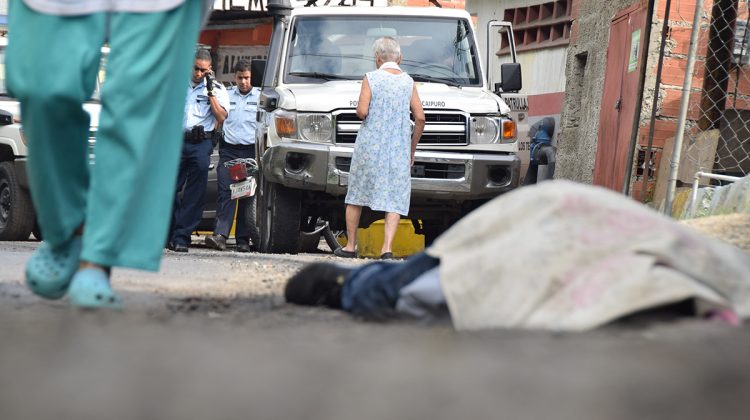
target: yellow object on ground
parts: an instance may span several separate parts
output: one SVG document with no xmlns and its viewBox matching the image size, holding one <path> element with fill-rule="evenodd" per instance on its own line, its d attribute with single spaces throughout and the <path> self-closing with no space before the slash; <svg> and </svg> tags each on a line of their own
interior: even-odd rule
<svg viewBox="0 0 750 420">
<path fill-rule="evenodd" d="M 423 250 L 425 246 L 424 241 L 424 236 L 415 233 L 411 220 L 405 220 L 401 219 L 394 240 L 392 249 L 394 257 L 407 257 Z M 358 229 L 357 236 L 358 257 L 365 257 L 378 258 L 382 247 L 384 236 L 384 220 L 379 220 L 374 222 L 367 229 Z"/>
</svg>

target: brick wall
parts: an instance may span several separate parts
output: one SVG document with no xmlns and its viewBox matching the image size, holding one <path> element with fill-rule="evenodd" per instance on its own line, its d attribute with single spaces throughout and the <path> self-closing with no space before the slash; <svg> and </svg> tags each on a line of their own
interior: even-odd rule
<svg viewBox="0 0 750 420">
<path fill-rule="evenodd" d="M 695 9 L 696 0 L 673 0 L 670 10 L 669 24 L 670 28 L 664 57 L 659 100 L 654 128 L 653 149 L 656 153 L 656 168 L 658 166 L 666 139 L 676 136 L 677 123 L 682 95 L 682 88 L 686 75 L 687 61 Z M 701 90 L 706 72 L 705 64 L 708 47 L 708 30 L 704 28 L 699 35 L 697 59 L 692 77 L 692 88 L 688 118 L 691 122 L 698 120 L 701 115 L 699 105 L 701 98 Z M 734 94 L 730 94 L 727 100 L 727 108 L 750 109 L 750 103 L 743 98 L 750 95 L 750 72 L 747 66 L 741 66 L 737 88 L 737 100 L 734 104 Z M 637 141 L 638 151 L 645 151 L 648 145 L 652 103 L 646 94 L 643 106 L 643 111 Z M 652 40 L 660 37 L 665 14 L 665 1 L 659 1 L 655 10 Z M 659 43 L 652 43 L 653 59 L 649 64 L 650 78 L 645 87 L 647 93 L 653 91 L 658 55 Z M 706 28 L 710 23 L 711 12 L 714 2 L 705 0 L 702 25 Z M 635 198 L 641 200 L 642 179 L 637 179 L 634 175 L 631 194 Z M 737 77 L 735 68 L 730 73 L 729 90 L 733 91 Z M 741 6 L 738 11 L 737 20 L 747 20 L 747 9 Z M 655 179 L 648 183 L 649 194 L 653 191 L 656 183 L 667 181 Z"/>
<path fill-rule="evenodd" d="M 647 4 L 646 0 L 574 0 L 572 12 L 574 22 L 567 65 L 568 83 L 566 87 L 566 102 L 563 114 L 561 142 L 558 143 L 558 169 L 556 177 L 591 183 L 600 115 L 598 105 L 601 100 L 609 30 L 614 13 L 627 7 Z M 653 165 L 658 168 L 666 140 L 675 136 L 684 80 L 686 76 L 687 58 L 696 4 L 696 0 L 672 0 L 669 22 L 670 29 L 667 42 L 653 137 Z M 646 156 L 654 94 L 654 88 L 662 26 L 665 15 L 665 0 L 657 0 L 654 13 L 642 107 L 636 138 L 636 145 L 630 192 L 634 199 L 642 200 L 643 170 L 638 163 Z M 690 95 L 689 117 L 691 125 L 701 117 L 700 104 L 706 69 L 706 54 L 708 50 L 708 32 L 714 0 L 706 0 L 704 4 L 702 31 L 699 38 L 698 58 L 692 78 L 693 90 Z M 750 109 L 750 66 L 741 66 L 739 76 L 734 68 L 730 71 L 729 88 L 730 94 L 726 99 L 728 108 Z M 747 7 L 741 6 L 738 11 L 737 21 L 747 21 Z M 646 186 L 649 195 L 659 180 L 652 179 Z M 736 104 L 734 93 L 736 79 L 737 83 Z"/>
<path fill-rule="evenodd" d="M 673 0 L 670 12 L 670 27 L 664 59 L 661 82 L 660 103 L 658 109 L 656 131 L 653 141 L 655 147 L 662 147 L 666 139 L 675 135 L 676 125 L 682 93 L 682 86 L 684 82 L 695 6 L 695 0 Z M 664 2 L 660 1 L 655 12 L 655 23 L 659 26 L 654 28 L 654 36 L 660 36 L 665 14 L 665 7 Z M 705 72 L 705 60 L 699 60 L 696 64 L 692 84 L 694 88 L 702 85 Z M 641 127 L 638 140 L 639 145 L 646 146 L 648 141 L 648 133 L 650 124 L 647 120 Z M 704 30 L 699 39 L 699 55 L 705 58 L 708 34 Z M 706 15 L 709 16 L 713 1 L 707 1 L 705 5 Z M 693 119 L 698 118 L 697 108 L 691 108 L 692 114 L 688 116 Z M 695 92 L 692 99 L 697 103 L 700 99 L 700 93 Z M 656 72 L 656 64 L 654 61 L 651 71 Z M 653 84 L 645 87 L 653 89 Z M 658 48 L 659 44 L 651 47 Z"/>
</svg>

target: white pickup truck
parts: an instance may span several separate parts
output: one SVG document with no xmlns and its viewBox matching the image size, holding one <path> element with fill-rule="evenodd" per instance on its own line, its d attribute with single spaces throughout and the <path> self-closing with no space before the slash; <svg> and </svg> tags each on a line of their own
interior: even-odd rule
<svg viewBox="0 0 750 420">
<path fill-rule="evenodd" d="M 0 240 L 7 240 L 11 241 L 28 239 L 32 231 L 37 239 L 41 239 L 41 234 L 38 228 L 34 210 L 30 197 L 25 167 L 26 167 L 27 148 L 21 124 L 20 105 L 17 100 L 9 96 L 5 82 L 5 49 L 7 45 L 7 38 L 0 36 Z M 98 84 L 91 101 L 84 104 L 84 109 L 91 115 L 91 127 L 89 139 L 90 156 L 93 161 L 94 134 L 98 125 L 98 117 L 101 106 L 98 101 Z M 106 54 L 106 49 L 102 52 Z"/>
<path fill-rule="evenodd" d="M 253 60 L 253 86 L 262 86 L 256 143 L 259 166 L 256 219 L 260 235 L 256 244 L 263 253 L 299 252 L 300 232 L 312 231 L 320 220 L 327 220 L 334 230 L 344 230 L 344 202 L 352 151 L 360 123 L 355 114 L 363 74 L 375 69 L 372 46 L 374 40 L 383 36 L 393 36 L 401 45 L 403 57 L 401 66 L 415 81 L 426 115 L 426 126 L 417 151 L 412 172 L 412 197 L 409 217 L 428 242 L 461 217 L 488 200 L 519 185 L 521 163 L 518 146 L 518 126 L 502 96 L 521 89 L 521 66 L 515 62 L 515 48 L 509 22 L 492 22 L 493 33 L 508 36 L 503 44 L 511 50 L 511 62 L 501 65 L 502 80 L 496 84 L 487 79 L 470 16 L 466 11 L 428 7 L 292 7 L 288 0 L 269 0 L 267 10 L 275 19 L 268 60 Z M 361 225 L 366 226 L 383 215 L 364 210 Z"/>
</svg>

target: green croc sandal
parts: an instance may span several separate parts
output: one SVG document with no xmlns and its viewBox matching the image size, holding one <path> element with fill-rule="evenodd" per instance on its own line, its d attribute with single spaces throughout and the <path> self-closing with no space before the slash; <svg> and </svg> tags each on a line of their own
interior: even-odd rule
<svg viewBox="0 0 750 420">
<path fill-rule="evenodd" d="M 78 271 L 73 277 L 68 292 L 69 299 L 72 305 L 82 308 L 91 309 L 98 309 L 102 308 L 113 309 L 121 309 L 122 305 L 121 299 L 111 289 L 109 277 L 106 273 L 98 269 L 92 268 L 85 268 Z"/>
<path fill-rule="evenodd" d="M 26 264 L 26 283 L 33 293 L 47 299 L 58 299 L 65 295 L 72 278 L 78 268 L 83 239 L 75 237 L 59 247 L 54 248 L 46 242 L 42 242 Z"/>
</svg>

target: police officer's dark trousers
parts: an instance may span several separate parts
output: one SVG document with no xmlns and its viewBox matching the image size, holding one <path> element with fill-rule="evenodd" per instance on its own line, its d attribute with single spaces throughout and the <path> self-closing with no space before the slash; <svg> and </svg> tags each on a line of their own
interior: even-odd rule
<svg viewBox="0 0 750 420">
<path fill-rule="evenodd" d="M 210 158 L 213 148 L 212 142 L 208 140 L 198 141 L 199 142 L 185 141 L 183 146 L 177 181 L 177 192 L 174 203 L 173 222 L 173 230 L 169 241 L 176 245 L 189 245 L 192 233 L 201 221 L 207 183 Z M 182 190 L 182 195 L 178 194 Z"/>
<path fill-rule="evenodd" d="M 235 236 L 237 244 L 249 244 L 249 237 L 250 233 L 248 224 L 245 216 L 248 204 L 254 197 L 235 200 L 231 200 L 231 196 L 230 185 L 232 182 L 229 175 L 229 169 L 223 164 L 236 159 L 255 158 L 255 145 L 237 145 L 221 142 L 219 153 L 219 162 L 217 170 L 218 186 L 218 196 L 216 225 L 214 233 L 228 238 L 233 223 L 235 219 L 235 207 L 236 209 L 236 220 Z"/>
</svg>

